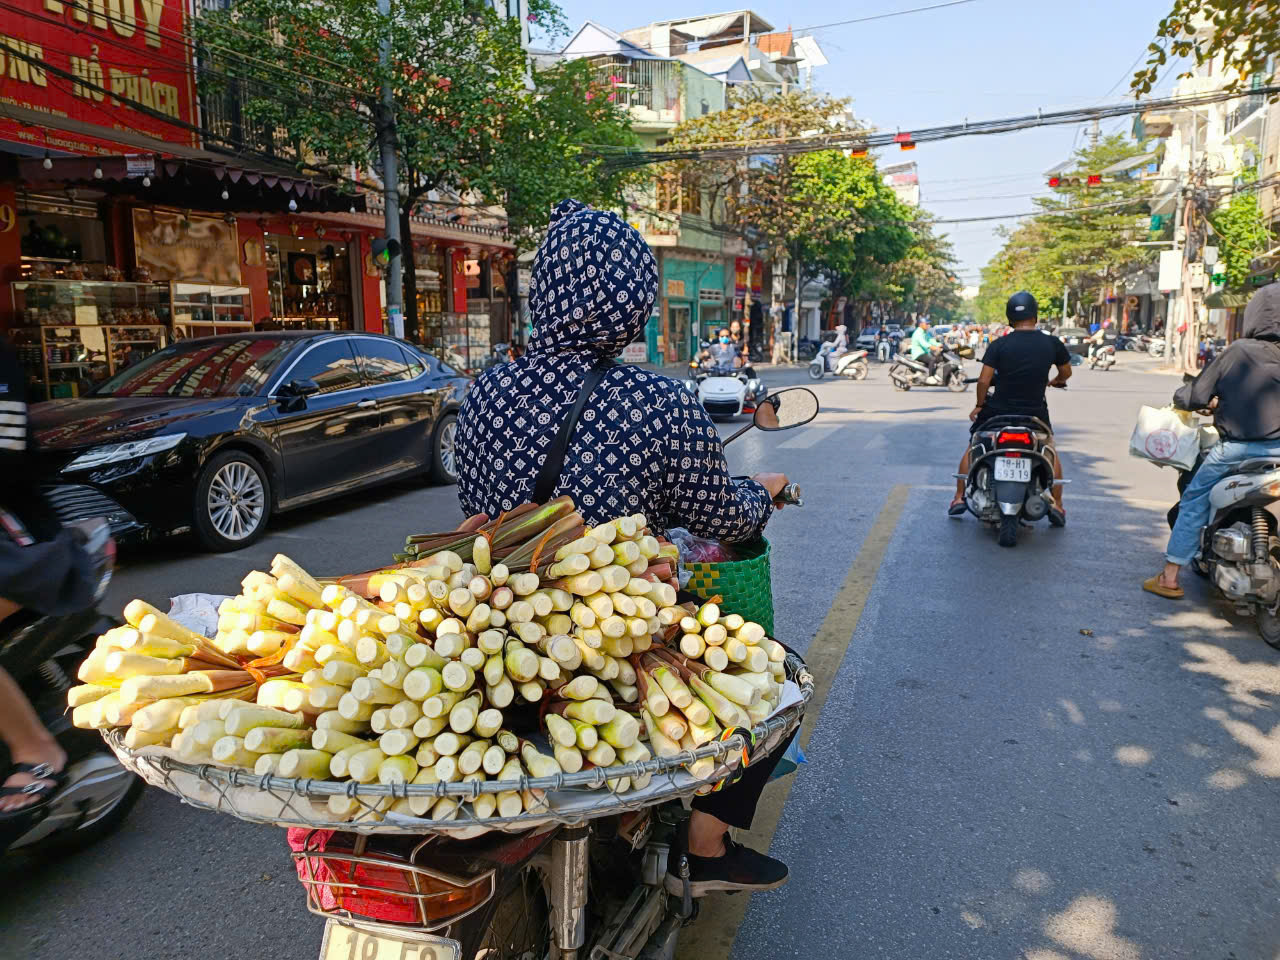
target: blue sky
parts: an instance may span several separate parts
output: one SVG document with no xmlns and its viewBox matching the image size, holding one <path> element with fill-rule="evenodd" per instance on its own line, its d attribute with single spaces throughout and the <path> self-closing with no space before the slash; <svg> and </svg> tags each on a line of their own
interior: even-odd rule
<svg viewBox="0 0 1280 960">
<path fill-rule="evenodd" d="M 1158 20 L 1169 11 L 1173 0 L 976 0 L 968 4 L 872 22 L 814 30 L 831 64 L 815 72 L 815 86 L 835 95 L 852 97 L 856 115 L 882 129 L 904 129 L 1000 117 L 1120 101 L 1127 87 L 1128 70 L 1154 36 Z M 918 162 L 924 207 L 944 218 L 1019 213 L 1032 209 L 1029 194 L 1045 191 L 1043 171 L 1068 157 L 1083 135 L 1077 127 L 1054 127 L 992 137 L 973 137 L 922 145 L 912 153 L 883 152 L 883 163 L 910 158 Z M 778 28 L 800 28 L 928 5 L 933 0 L 759 0 L 750 8 Z M 657 20 L 735 9 L 723 0 L 705 0 L 702 8 L 685 0 L 656 0 L 630 7 L 579 0 L 560 0 L 572 29 L 588 18 L 620 30 Z M 996 223 L 949 225 L 965 283 L 976 283 L 979 270 L 1000 247 Z M 1103 123 L 1103 132 L 1129 128 L 1127 119 Z M 1173 84 L 1172 70 L 1160 88 Z"/>
</svg>

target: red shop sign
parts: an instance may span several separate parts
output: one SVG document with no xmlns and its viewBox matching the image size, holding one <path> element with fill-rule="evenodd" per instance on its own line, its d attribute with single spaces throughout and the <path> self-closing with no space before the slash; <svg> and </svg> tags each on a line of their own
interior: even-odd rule
<svg viewBox="0 0 1280 960">
<path fill-rule="evenodd" d="M 0 118 L 0 138 L 79 154 L 119 154 L 127 150 L 107 139 L 58 130 L 59 117 L 140 133 L 170 142 L 199 146 L 192 132 L 170 123 L 168 119 L 193 124 L 194 89 L 190 65 L 191 51 L 186 38 L 186 0 L 63 0 L 8 0 L 20 10 L 4 17 L 0 29 L 0 101 L 51 115 L 48 129 L 28 127 L 8 118 Z M 135 103 L 163 116 L 143 112 Z"/>
</svg>

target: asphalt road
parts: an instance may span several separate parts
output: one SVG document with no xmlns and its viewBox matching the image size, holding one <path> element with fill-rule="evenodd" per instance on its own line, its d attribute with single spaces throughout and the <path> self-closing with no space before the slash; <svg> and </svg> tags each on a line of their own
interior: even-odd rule
<svg viewBox="0 0 1280 960">
<path fill-rule="evenodd" d="M 1280 660 L 1245 623 L 1211 604 L 1203 583 L 1190 578 L 1187 600 L 1177 604 L 1143 594 L 1138 583 L 1157 568 L 1174 476 L 1126 455 L 1138 405 L 1165 401 L 1176 382 L 1127 354 L 1111 373 L 1078 369 L 1069 391 L 1050 397 L 1069 486 L 1067 529 L 1025 528 L 1017 549 L 1001 550 L 990 530 L 943 516 L 973 397 L 936 389 L 892 392 L 879 365 L 865 383 L 825 381 L 816 388 L 825 409 L 812 427 L 785 435 L 750 434 L 729 449 L 734 471 L 783 470 L 805 487 L 806 507 L 781 512 L 771 524 L 778 636 L 804 651 L 826 619 L 820 643 L 835 641 L 840 666 L 772 839 L 772 851 L 790 863 L 793 881 L 775 893 L 707 902 L 703 917 L 746 912 L 735 938 L 702 921 L 685 939 L 684 957 L 732 957 L 964 958 L 1042 960 L 1275 960 L 1280 957 L 1280 829 L 1271 824 L 1280 799 Z M 63 865 L 0 865 L 0 957 L 308 959 L 317 956 L 322 922 L 307 913 L 280 831 L 194 811 L 151 789 L 120 833 Z M 180 543 L 127 555 L 108 607 L 138 595 L 159 604 L 180 591 L 235 592 L 240 576 L 282 550 L 318 572 L 367 568 L 386 558 L 407 531 L 445 528 L 459 516 L 452 490 L 399 485 L 279 518 L 262 544 L 238 553 L 207 557 Z M 802 381 L 803 373 L 767 373 L 771 385 Z"/>
</svg>

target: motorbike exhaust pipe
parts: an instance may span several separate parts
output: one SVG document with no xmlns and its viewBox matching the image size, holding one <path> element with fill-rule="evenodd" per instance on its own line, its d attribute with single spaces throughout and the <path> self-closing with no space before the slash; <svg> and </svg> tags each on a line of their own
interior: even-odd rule
<svg viewBox="0 0 1280 960">
<path fill-rule="evenodd" d="M 590 827 L 563 827 L 551 843 L 551 879 L 552 933 L 563 960 L 577 960 L 578 951 L 585 943 L 585 914 L 588 896 L 589 841 Z"/>
</svg>

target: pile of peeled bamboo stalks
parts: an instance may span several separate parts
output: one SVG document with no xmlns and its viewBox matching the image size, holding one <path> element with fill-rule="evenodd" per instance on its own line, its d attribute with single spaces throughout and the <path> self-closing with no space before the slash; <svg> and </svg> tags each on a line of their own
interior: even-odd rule
<svg viewBox="0 0 1280 960">
<path fill-rule="evenodd" d="M 138 600 L 125 609 L 130 626 L 105 633 L 68 696 L 80 727 L 125 727 L 129 747 L 166 746 L 180 759 L 287 777 L 423 784 L 500 780 L 618 766 L 691 749 L 766 718 L 780 699 L 785 651 L 758 626 L 716 605 L 677 601 L 674 548 L 651 534 L 641 514 L 589 528 L 567 497 L 542 506 L 524 505 L 496 519 L 472 517 L 454 532 L 409 538 L 410 558 L 384 569 L 320 581 L 280 554 L 267 572 L 249 572 L 239 595 L 222 602 L 215 637 L 199 637 Z M 444 821 L 466 812 L 478 819 L 544 810 L 545 798 L 534 790 L 512 790 L 475 797 L 411 797 L 371 804 L 343 795 L 330 798 L 334 817 L 380 816 L 383 810 Z M 642 789 L 648 781 L 616 777 L 605 781 L 615 792 Z M 708 758 L 689 766 L 694 777 L 707 779 L 716 765 Z"/>
</svg>

